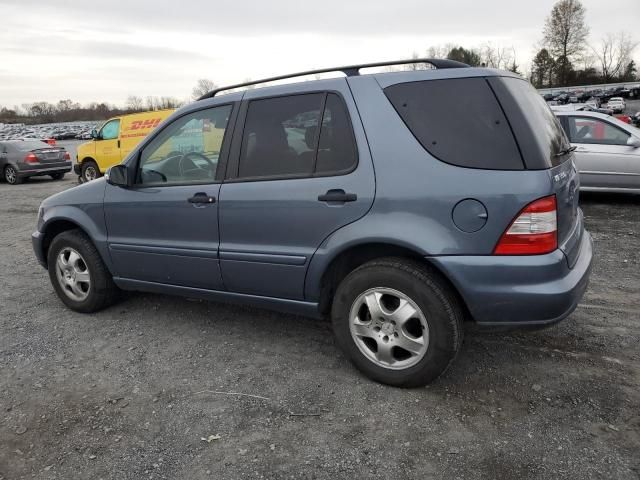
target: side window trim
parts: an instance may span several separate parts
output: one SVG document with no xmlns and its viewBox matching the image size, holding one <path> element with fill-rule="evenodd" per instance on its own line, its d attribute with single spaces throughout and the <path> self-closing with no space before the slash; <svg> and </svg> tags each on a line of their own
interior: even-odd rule
<svg viewBox="0 0 640 480">
<path fill-rule="evenodd" d="M 322 100 L 320 108 L 320 115 L 318 125 L 315 133 L 314 144 L 314 161 L 312 170 L 311 177 L 316 177 L 318 159 L 319 153 L 319 145 L 323 123 L 326 110 L 327 99 L 328 97 L 328 92 L 325 91 Z"/>
<path fill-rule="evenodd" d="M 229 152 L 238 114 L 238 104 L 241 103 L 237 101 L 205 106 L 201 108 L 188 111 L 166 123 L 161 129 L 155 131 L 144 140 L 139 146 L 131 162 L 128 162 L 134 170 L 134 189 L 177 187 L 181 186 L 202 185 L 212 185 L 222 183 L 226 169 Z M 213 109 L 230 105 L 232 108 L 223 138 L 215 176 L 213 181 L 193 182 L 181 182 L 169 183 L 165 185 L 161 184 L 144 184 L 139 182 L 140 163 L 143 150 L 144 150 L 169 127 L 184 117 L 204 110 Z"/>
<path fill-rule="evenodd" d="M 359 149 L 353 126 L 353 118 L 342 91 L 331 89 L 325 90 L 315 90 L 264 96 L 242 100 L 238 111 L 236 125 L 234 130 L 229 153 L 224 183 L 239 183 L 261 181 L 268 181 L 339 176 L 350 174 L 358 167 L 360 160 Z M 314 169 L 311 175 L 303 174 L 294 174 L 277 176 L 273 175 L 256 177 L 240 177 L 240 158 L 243 138 L 246 125 L 247 115 L 250 102 L 268 99 L 301 95 L 318 94 L 324 94 L 321 110 L 320 121 L 316 135 Z M 346 115 L 349 126 L 349 135 L 355 150 L 355 160 L 350 168 L 337 171 L 316 173 L 319 143 L 327 100 L 329 94 L 335 94 L 339 99 Z"/>
</svg>

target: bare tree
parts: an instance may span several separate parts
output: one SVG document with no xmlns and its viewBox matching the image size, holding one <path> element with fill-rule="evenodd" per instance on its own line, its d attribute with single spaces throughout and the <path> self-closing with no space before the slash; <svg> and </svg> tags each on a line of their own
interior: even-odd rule
<svg viewBox="0 0 640 480">
<path fill-rule="evenodd" d="M 633 52 L 638 45 L 638 42 L 633 40 L 627 32 L 621 32 L 617 34 L 608 33 L 602 40 L 598 47 L 591 47 L 596 57 L 602 72 L 603 80 L 609 82 L 620 76 L 631 61 Z"/>
<path fill-rule="evenodd" d="M 131 95 L 127 97 L 126 104 L 126 108 L 131 111 L 136 112 L 142 111 L 144 108 L 144 102 L 142 98 L 138 96 L 132 95 Z"/>
<path fill-rule="evenodd" d="M 192 95 L 193 99 L 197 99 L 203 95 L 204 95 L 212 90 L 214 90 L 217 86 L 212 80 L 203 78 L 198 80 L 196 85 L 192 91 Z"/>
<path fill-rule="evenodd" d="M 487 41 L 480 49 L 481 62 L 485 64 L 487 67 L 505 70 L 515 64 L 515 51 L 514 47 L 496 46 Z"/>
<path fill-rule="evenodd" d="M 456 48 L 455 44 L 448 43 L 443 45 L 436 45 L 432 46 L 427 49 L 427 58 L 443 59 L 448 57 L 447 56 L 452 49 Z"/>
<path fill-rule="evenodd" d="M 561 85 L 566 84 L 571 66 L 571 62 L 575 61 L 584 51 L 589 30 L 585 23 L 585 9 L 580 0 L 559 0 L 553 7 L 549 17 L 547 17 L 544 29 L 544 42 L 550 52 L 558 63 L 558 80 Z"/>
</svg>

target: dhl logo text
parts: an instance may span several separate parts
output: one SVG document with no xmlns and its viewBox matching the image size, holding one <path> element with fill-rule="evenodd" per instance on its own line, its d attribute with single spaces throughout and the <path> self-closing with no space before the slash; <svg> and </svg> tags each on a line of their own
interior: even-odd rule
<svg viewBox="0 0 640 480">
<path fill-rule="evenodd" d="M 161 122 L 161 118 L 158 118 L 154 119 L 133 121 L 131 125 L 131 130 L 144 129 L 154 128 Z"/>
</svg>

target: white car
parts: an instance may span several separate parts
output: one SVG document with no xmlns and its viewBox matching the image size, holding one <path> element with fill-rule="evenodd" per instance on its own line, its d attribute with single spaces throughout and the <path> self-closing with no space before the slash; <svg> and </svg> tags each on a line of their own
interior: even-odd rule
<svg viewBox="0 0 640 480">
<path fill-rule="evenodd" d="M 556 110 L 555 114 L 560 121 L 575 151 L 575 162 L 580 175 L 580 189 L 586 191 L 602 191 L 636 193 L 640 193 L 640 129 L 623 122 L 614 117 L 594 112 L 564 110 L 560 111 Z"/>
<path fill-rule="evenodd" d="M 626 107 L 625 100 L 621 97 L 612 97 L 609 101 L 607 107 L 615 113 L 623 113 Z"/>
</svg>

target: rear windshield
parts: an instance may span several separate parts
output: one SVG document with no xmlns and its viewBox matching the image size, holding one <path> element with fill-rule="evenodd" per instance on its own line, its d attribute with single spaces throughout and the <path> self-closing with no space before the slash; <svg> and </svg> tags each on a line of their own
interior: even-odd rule
<svg viewBox="0 0 640 480">
<path fill-rule="evenodd" d="M 512 77 L 496 77 L 488 79 L 508 117 L 522 152 L 527 168 L 532 169 L 543 169 L 555 166 L 570 158 L 570 155 L 559 155 L 560 152 L 570 147 L 568 140 L 559 122 L 543 98 L 531 85 L 528 81 Z"/>
<path fill-rule="evenodd" d="M 15 150 L 23 152 L 27 152 L 33 150 L 39 149 L 52 148 L 48 144 L 42 141 L 34 140 L 32 141 L 31 140 L 27 141 L 13 142 L 8 144 L 9 148 Z"/>
<path fill-rule="evenodd" d="M 510 170 L 520 170 L 525 168 L 516 141 L 503 111 L 486 79 L 477 77 L 471 78 L 419 81 L 398 84 L 385 88 L 385 94 L 409 129 L 420 143 L 430 154 L 447 163 L 472 168 Z"/>
</svg>

